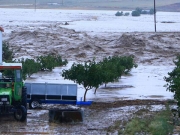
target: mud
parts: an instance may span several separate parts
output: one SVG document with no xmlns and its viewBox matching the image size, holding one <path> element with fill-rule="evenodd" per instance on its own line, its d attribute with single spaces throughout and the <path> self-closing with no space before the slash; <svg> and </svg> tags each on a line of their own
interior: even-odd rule
<svg viewBox="0 0 180 135">
<path fill-rule="evenodd" d="M 41 108 L 33 110 L 28 109 L 27 121 L 22 123 L 23 122 L 16 122 L 12 115 L 7 115 L 3 117 L 1 116 L 0 123 L 1 121 L 0 130 L 0 134 L 13 134 L 11 135 L 17 134 L 30 135 L 39 134 L 49 134 L 49 135 L 53 134 L 57 135 L 62 134 L 70 134 L 74 135 L 79 134 L 85 135 L 94 134 L 105 134 L 109 133 L 116 134 L 119 130 L 123 130 L 123 128 L 128 121 L 133 117 L 137 116 L 139 112 L 142 118 L 145 113 L 151 115 L 164 108 L 168 101 L 150 100 L 130 100 L 128 101 L 118 101 L 106 103 L 104 102 L 95 102 L 90 106 L 74 106 L 68 105 L 70 106 L 62 105 L 42 105 Z M 49 109 L 54 108 L 76 108 L 74 107 L 81 109 L 83 112 L 83 122 L 60 123 L 49 122 Z M 119 127 L 112 128 L 117 121 L 121 121 Z"/>
</svg>

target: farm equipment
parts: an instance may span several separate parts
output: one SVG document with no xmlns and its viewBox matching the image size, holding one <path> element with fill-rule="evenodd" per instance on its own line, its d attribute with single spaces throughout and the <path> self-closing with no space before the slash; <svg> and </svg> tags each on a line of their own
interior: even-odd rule
<svg viewBox="0 0 180 135">
<path fill-rule="evenodd" d="M 46 83 L 25 83 L 24 85 L 26 86 L 27 90 L 27 103 L 29 103 L 29 107 L 30 109 L 34 109 L 38 108 L 41 104 L 72 104 L 76 105 L 77 97 L 77 84 L 64 84 Z"/>
<path fill-rule="evenodd" d="M 0 114 L 8 114 L 12 113 L 14 114 L 14 118 L 18 121 L 25 121 L 27 116 L 27 97 L 26 88 L 23 83 L 22 78 L 22 63 L 8 63 L 2 62 L 2 34 L 0 31 Z"/>
</svg>

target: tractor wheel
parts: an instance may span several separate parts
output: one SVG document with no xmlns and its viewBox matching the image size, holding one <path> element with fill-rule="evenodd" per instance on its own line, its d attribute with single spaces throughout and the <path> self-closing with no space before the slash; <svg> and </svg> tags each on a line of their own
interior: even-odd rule
<svg viewBox="0 0 180 135">
<path fill-rule="evenodd" d="M 17 107 L 16 108 L 16 109 L 14 113 L 14 117 L 17 121 L 21 121 L 22 122 L 26 120 L 27 116 L 27 109 L 23 106 L 22 105 Z"/>
<path fill-rule="evenodd" d="M 22 99 L 21 103 L 27 110 L 27 88 L 25 87 L 23 87 L 22 92 Z"/>
<path fill-rule="evenodd" d="M 35 109 L 41 106 L 39 105 L 41 104 L 39 100 L 33 99 L 32 99 L 29 104 L 29 108 L 31 109 Z"/>
</svg>

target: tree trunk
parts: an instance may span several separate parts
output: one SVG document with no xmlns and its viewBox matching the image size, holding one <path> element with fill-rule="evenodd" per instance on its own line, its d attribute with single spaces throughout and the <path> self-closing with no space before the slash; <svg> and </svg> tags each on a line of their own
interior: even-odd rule
<svg viewBox="0 0 180 135">
<path fill-rule="evenodd" d="M 86 100 L 86 96 L 88 89 L 86 89 L 84 95 L 84 103 Z"/>
<path fill-rule="evenodd" d="M 95 88 L 94 94 L 96 94 L 96 92 L 97 88 Z"/>
</svg>

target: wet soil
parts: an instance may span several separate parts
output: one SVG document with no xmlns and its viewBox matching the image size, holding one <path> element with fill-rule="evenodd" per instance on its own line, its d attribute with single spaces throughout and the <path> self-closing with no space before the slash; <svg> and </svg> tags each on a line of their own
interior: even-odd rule
<svg viewBox="0 0 180 135">
<path fill-rule="evenodd" d="M 162 110 L 164 106 L 168 103 L 175 104 L 171 101 L 151 100 L 128 100 L 124 101 L 104 102 L 93 102 L 91 106 L 84 106 L 62 105 L 42 105 L 40 109 L 28 110 L 27 121 L 25 122 L 19 122 L 15 121 L 12 115 L 0 116 L 0 134 L 22 134 L 24 135 L 37 134 L 41 135 L 46 134 L 56 134 L 54 135 L 63 134 L 67 134 L 74 135 L 79 134 L 83 135 L 96 134 L 117 134 L 119 130 L 122 130 L 126 123 L 134 117 L 138 115 L 142 117 L 145 115 L 154 115 L 157 111 Z M 83 110 L 83 122 L 71 123 L 64 123 L 54 122 L 56 123 L 49 122 L 49 109 L 53 108 L 60 108 L 58 109 L 67 108 L 77 108 Z M 119 127 L 115 126 L 118 121 Z"/>
</svg>

